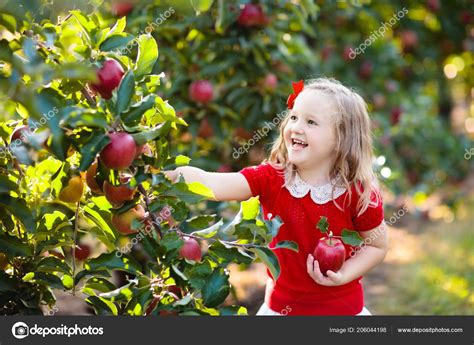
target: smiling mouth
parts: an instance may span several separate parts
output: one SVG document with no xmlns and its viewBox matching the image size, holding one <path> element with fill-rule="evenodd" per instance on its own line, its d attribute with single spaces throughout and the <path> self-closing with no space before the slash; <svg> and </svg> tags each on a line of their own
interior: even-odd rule
<svg viewBox="0 0 474 345">
<path fill-rule="evenodd" d="M 303 149 L 307 147 L 309 145 L 304 142 L 296 139 L 291 138 L 291 147 L 294 149 Z"/>
</svg>

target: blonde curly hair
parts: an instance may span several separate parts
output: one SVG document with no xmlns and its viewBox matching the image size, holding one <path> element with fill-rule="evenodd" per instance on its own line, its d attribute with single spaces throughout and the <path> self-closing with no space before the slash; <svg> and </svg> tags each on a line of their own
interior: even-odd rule
<svg viewBox="0 0 474 345">
<path fill-rule="evenodd" d="M 369 206 L 374 207 L 380 202 L 377 179 L 373 170 L 373 150 L 371 126 L 366 104 L 362 97 L 333 78 L 317 78 L 305 83 L 304 90 L 312 90 L 324 93 L 332 98 L 337 111 L 333 119 L 336 143 L 334 164 L 330 172 L 330 177 L 332 181 L 340 180 L 348 192 L 349 204 L 352 196 L 351 186 L 354 186 L 359 197 L 357 208 L 359 215 L 365 212 Z M 285 184 L 290 184 L 296 176 L 296 166 L 289 161 L 287 148 L 285 144 L 283 133 L 290 117 L 288 112 L 279 127 L 279 135 L 272 145 L 269 157 L 265 160 L 275 168 L 284 170 L 285 176 L 288 176 Z M 341 206 L 335 203 L 338 208 L 342 210 Z M 336 186 L 333 184 L 333 193 Z"/>
</svg>

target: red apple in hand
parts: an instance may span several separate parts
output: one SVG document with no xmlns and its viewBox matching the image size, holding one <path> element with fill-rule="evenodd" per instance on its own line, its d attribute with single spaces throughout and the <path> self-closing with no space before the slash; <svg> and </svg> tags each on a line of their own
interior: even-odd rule
<svg viewBox="0 0 474 345">
<path fill-rule="evenodd" d="M 97 78 L 98 82 L 91 84 L 92 90 L 100 94 L 104 98 L 109 100 L 112 96 L 112 92 L 120 83 L 124 74 L 124 71 L 121 65 L 115 60 L 111 59 L 107 59 L 104 63 L 102 67 L 97 71 Z"/>
<path fill-rule="evenodd" d="M 207 80 L 200 80 L 192 83 L 189 88 L 189 95 L 190 99 L 196 102 L 201 103 L 206 103 L 210 102 L 213 98 L 213 87 L 211 83 Z"/>
<path fill-rule="evenodd" d="M 123 132 L 115 132 L 113 133 L 109 133 L 110 141 L 100 153 L 100 158 L 106 167 L 110 169 L 125 169 L 129 167 L 135 158 L 136 152 L 136 144 L 133 138 L 130 134 Z"/>
<path fill-rule="evenodd" d="M 179 252 L 179 256 L 181 257 L 189 260 L 200 261 L 202 256 L 201 248 L 198 241 L 193 238 L 184 238 L 184 243 Z"/>
<path fill-rule="evenodd" d="M 318 262 L 321 271 L 323 275 L 327 276 L 327 271 L 330 270 L 336 273 L 341 268 L 345 260 L 346 253 L 345 248 L 343 242 L 339 239 L 333 237 L 331 231 L 329 235 L 330 236 L 321 238 L 318 242 L 314 251 L 313 256 Z"/>
</svg>

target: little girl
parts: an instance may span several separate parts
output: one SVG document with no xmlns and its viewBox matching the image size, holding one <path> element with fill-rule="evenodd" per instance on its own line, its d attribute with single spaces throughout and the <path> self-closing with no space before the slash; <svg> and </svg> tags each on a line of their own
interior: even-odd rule
<svg viewBox="0 0 474 345">
<path fill-rule="evenodd" d="M 303 81 L 292 84 L 295 91 L 288 99 L 288 113 L 280 125 L 279 136 L 273 145 L 269 158 L 259 165 L 245 168 L 235 173 L 219 173 L 207 172 L 194 167 L 182 167 L 164 173 L 175 182 L 181 173 L 186 182 L 201 182 L 213 190 L 216 201 L 245 200 L 252 196 L 259 196 L 265 219 L 278 215 L 284 223 L 270 245 L 271 249 L 278 241 L 291 240 L 298 244 L 299 252 L 283 249 L 273 249 L 282 269 L 279 277 L 275 282 L 269 273 L 264 303 L 256 315 L 372 315 L 364 306 L 364 299 L 360 278 L 384 260 L 387 250 L 387 238 L 384 223 L 383 207 L 372 166 L 372 144 L 369 118 L 364 100 L 357 94 L 333 79 L 319 78 L 304 85 Z M 357 231 L 364 240 L 364 246 L 356 249 L 346 245 L 346 261 L 338 272 L 327 271 L 327 277 L 321 273 L 318 262 L 312 255 L 318 240 L 324 235 L 315 227 L 321 216 L 327 217 L 330 232 L 339 237 L 344 228 Z"/>
</svg>

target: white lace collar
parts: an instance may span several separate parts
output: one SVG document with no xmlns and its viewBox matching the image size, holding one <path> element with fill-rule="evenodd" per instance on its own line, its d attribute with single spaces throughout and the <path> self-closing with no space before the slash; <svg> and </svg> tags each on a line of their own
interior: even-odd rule
<svg viewBox="0 0 474 345">
<path fill-rule="evenodd" d="M 303 198 L 309 191 L 312 200 L 317 204 L 324 204 L 331 200 L 335 199 L 341 195 L 346 191 L 346 188 L 341 186 L 341 181 L 340 176 L 338 176 L 330 182 L 326 184 L 319 186 L 314 186 L 310 185 L 300 178 L 299 174 L 296 172 L 294 181 L 290 184 L 286 183 L 286 187 L 292 196 L 298 198 Z M 289 174 L 285 174 L 285 183 L 289 178 Z M 332 193 L 333 185 L 335 186 L 334 193 Z"/>
</svg>

